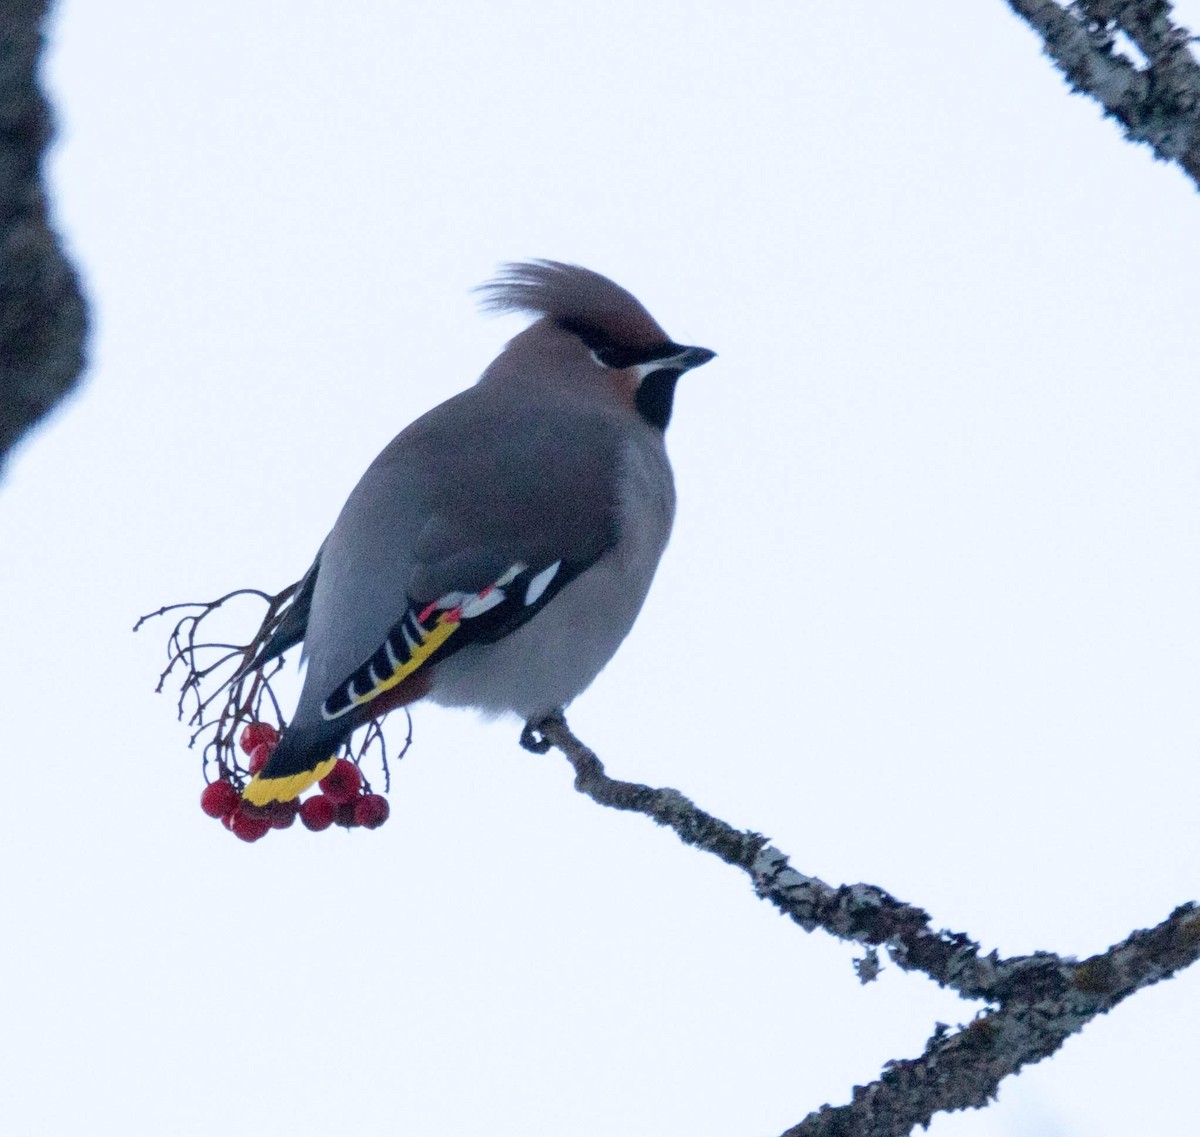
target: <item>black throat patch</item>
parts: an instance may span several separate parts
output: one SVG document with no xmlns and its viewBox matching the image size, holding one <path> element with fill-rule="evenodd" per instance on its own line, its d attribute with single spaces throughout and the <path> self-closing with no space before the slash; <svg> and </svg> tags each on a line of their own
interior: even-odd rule
<svg viewBox="0 0 1200 1137">
<path fill-rule="evenodd" d="M 661 431 L 665 431 L 672 414 L 676 385 L 681 373 L 678 369 L 661 369 L 646 375 L 637 388 L 634 400 L 637 411 L 644 420 Z"/>
</svg>

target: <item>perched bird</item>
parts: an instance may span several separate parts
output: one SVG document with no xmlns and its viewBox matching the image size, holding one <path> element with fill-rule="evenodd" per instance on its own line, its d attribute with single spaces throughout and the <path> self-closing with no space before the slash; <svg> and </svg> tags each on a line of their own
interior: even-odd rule
<svg viewBox="0 0 1200 1137">
<path fill-rule="evenodd" d="M 286 619 L 250 666 L 259 667 L 302 640 L 308 667 L 295 713 L 265 766 L 248 785 L 244 797 L 256 804 L 292 799 L 331 769 L 340 743 L 370 718 L 422 698 L 490 713 L 514 712 L 532 724 L 569 703 L 592 682 L 628 634 L 646 596 L 671 530 L 676 496 L 663 440 L 679 376 L 713 358 L 714 352 L 673 342 L 636 298 L 607 278 L 578 266 L 542 260 L 508 265 L 481 290 L 485 309 L 531 313 L 537 320 L 511 340 L 474 386 L 432 409 L 400 433 L 373 462 L 351 494 L 298 590 Z"/>
</svg>

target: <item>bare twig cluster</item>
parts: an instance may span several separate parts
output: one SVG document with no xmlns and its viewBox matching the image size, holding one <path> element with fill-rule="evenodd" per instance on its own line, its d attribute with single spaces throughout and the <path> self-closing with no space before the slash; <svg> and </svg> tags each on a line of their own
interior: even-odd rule
<svg viewBox="0 0 1200 1137">
<path fill-rule="evenodd" d="M 298 586 L 294 584 L 274 596 L 257 589 L 238 589 L 210 602 L 190 602 L 168 605 L 138 619 L 133 630 L 138 631 L 146 621 L 172 613 L 181 613 L 168 638 L 168 661 L 155 688 L 160 694 L 177 667 L 183 671 L 177 705 L 178 717 L 192 728 L 190 747 L 205 738 L 202 754 L 206 779 L 223 778 L 243 787 L 248 776 L 238 757 L 237 732 L 242 723 L 267 722 L 282 728 L 283 715 L 270 681 L 283 664 L 278 659 L 261 668 L 247 671 L 245 667 L 268 640 L 282 618 Z M 268 605 L 257 632 L 246 645 L 203 639 L 205 621 L 226 605 L 244 598 L 257 598 Z"/>
<path fill-rule="evenodd" d="M 206 781 L 227 780 L 242 790 L 250 776 L 238 748 L 239 729 L 249 722 L 267 722 L 281 730 L 286 722 L 271 682 L 284 665 L 281 657 L 252 666 L 286 617 L 301 583 L 297 582 L 273 595 L 257 589 L 238 589 L 212 601 L 171 604 L 139 618 L 133 630 L 138 631 L 147 620 L 182 612 L 167 639 L 168 660 L 155 688 L 160 694 L 173 674 L 182 674 L 177 705 L 178 718 L 192 728 L 190 748 L 203 740 L 202 757 Z M 228 604 L 245 599 L 258 600 L 267 605 L 254 635 L 245 645 L 207 639 L 206 621 Z M 343 747 L 343 755 L 360 765 L 374 748 L 383 771 L 385 792 L 390 789 L 390 765 L 380 720 L 373 720 Z M 399 757 L 403 757 L 412 741 L 412 725 L 409 717 L 407 735 Z M 367 793 L 371 786 L 364 774 Z"/>
<path fill-rule="evenodd" d="M 902 969 L 921 972 L 965 998 L 988 1004 L 969 1024 L 953 1029 L 939 1023 L 920 1057 L 890 1062 L 877 1081 L 855 1088 L 849 1104 L 822 1107 L 785 1132 L 785 1137 L 904 1137 L 939 1112 L 984 1106 L 994 1097 L 1003 1078 L 1055 1052 L 1067 1038 L 1135 992 L 1168 977 L 1200 958 L 1200 909 L 1190 903 L 1179 906 L 1155 928 L 1135 932 L 1105 952 L 1081 961 L 1047 952 L 1001 959 L 965 934 L 933 928 L 927 913 L 870 884 L 833 886 L 791 868 L 785 855 L 758 833 L 741 831 L 700 809 L 678 791 L 608 778 L 600 759 L 571 732 L 561 715 L 526 727 L 521 744 L 538 753 L 557 747 L 574 766 L 576 789 L 605 806 L 642 813 L 674 831 L 683 842 L 711 853 L 748 874 L 757 893 L 808 932 L 818 929 L 867 948 L 867 956 L 855 965 L 861 980 L 870 981 L 878 971 L 878 948 Z"/>
<path fill-rule="evenodd" d="M 1148 144 L 1159 159 L 1177 163 L 1200 188 L 1200 66 L 1192 52 L 1192 34 L 1172 21 L 1172 5 L 1166 0 L 1080 0 L 1065 5 L 1049 0 L 1008 0 L 1009 6 L 1041 36 L 1045 50 L 1066 77 L 1073 89 L 1097 99 L 1107 114 L 1120 122 L 1131 141 Z"/>
</svg>

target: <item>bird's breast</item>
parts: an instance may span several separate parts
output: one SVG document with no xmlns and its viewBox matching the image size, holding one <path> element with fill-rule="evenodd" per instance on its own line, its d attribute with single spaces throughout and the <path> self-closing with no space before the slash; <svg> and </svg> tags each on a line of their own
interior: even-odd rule
<svg viewBox="0 0 1200 1137">
<path fill-rule="evenodd" d="M 495 643 L 469 645 L 437 665 L 429 697 L 444 705 L 473 707 L 491 714 L 513 712 L 530 721 L 571 702 L 594 680 L 627 636 L 643 604 L 671 531 L 675 506 L 673 480 L 659 431 L 637 431 L 621 456 L 615 542 L 592 565 L 573 580 L 531 620 Z"/>
</svg>

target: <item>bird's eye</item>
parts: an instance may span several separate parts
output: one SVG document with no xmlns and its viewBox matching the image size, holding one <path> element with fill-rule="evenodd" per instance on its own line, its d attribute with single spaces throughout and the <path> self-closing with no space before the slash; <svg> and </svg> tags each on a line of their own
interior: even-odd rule
<svg viewBox="0 0 1200 1137">
<path fill-rule="evenodd" d="M 591 353 L 592 358 L 599 366 L 610 369 L 615 368 L 619 368 L 620 365 L 609 360 L 610 352 L 603 350 L 592 350 Z"/>
</svg>

